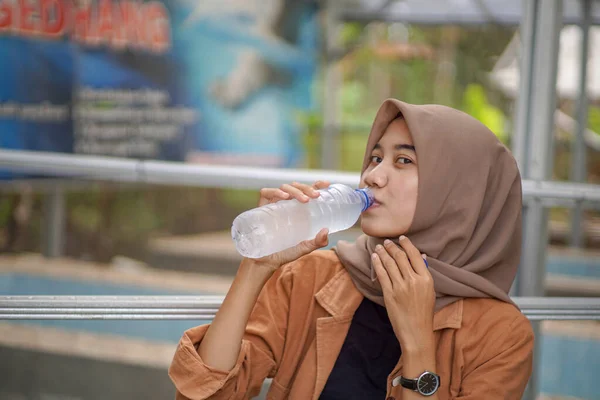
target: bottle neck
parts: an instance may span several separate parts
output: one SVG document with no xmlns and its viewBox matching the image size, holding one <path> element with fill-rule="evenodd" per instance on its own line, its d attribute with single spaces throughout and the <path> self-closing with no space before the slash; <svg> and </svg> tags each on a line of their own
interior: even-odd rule
<svg viewBox="0 0 600 400">
<path fill-rule="evenodd" d="M 374 201 L 374 197 L 372 191 L 367 187 L 368 188 L 356 189 L 356 191 L 361 197 L 362 204 L 363 206 L 361 212 L 365 211 L 367 209 L 372 205 Z"/>
</svg>

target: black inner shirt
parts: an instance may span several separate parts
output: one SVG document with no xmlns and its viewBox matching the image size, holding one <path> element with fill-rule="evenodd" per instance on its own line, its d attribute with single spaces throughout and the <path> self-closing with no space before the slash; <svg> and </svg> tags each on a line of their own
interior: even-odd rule
<svg viewBox="0 0 600 400">
<path fill-rule="evenodd" d="M 397 364 L 401 354 L 401 350 L 385 308 L 365 298 L 357 309 L 352 321 L 351 325 L 333 369 L 319 398 L 321 400 L 344 400 L 385 399 L 387 386 L 387 378 Z"/>
</svg>

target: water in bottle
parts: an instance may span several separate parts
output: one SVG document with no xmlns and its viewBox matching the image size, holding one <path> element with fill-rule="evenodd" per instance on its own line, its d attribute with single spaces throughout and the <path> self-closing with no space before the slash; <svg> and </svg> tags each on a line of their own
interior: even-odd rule
<svg viewBox="0 0 600 400">
<path fill-rule="evenodd" d="M 334 184 L 325 189 L 319 190 L 320 196 L 304 204 L 295 199 L 281 201 L 252 209 L 241 214 L 233 221 L 232 232 L 232 237 L 237 250 L 242 256 L 252 258 L 260 258 L 294 246 L 302 241 L 314 238 L 321 229 L 326 228 L 332 233 L 350 228 L 355 224 L 362 212 L 372 205 L 374 199 L 370 188 L 357 189 L 341 184 Z"/>
</svg>

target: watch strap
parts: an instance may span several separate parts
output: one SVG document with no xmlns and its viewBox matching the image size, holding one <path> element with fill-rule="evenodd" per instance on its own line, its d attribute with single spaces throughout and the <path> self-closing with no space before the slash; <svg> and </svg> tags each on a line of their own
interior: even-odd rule
<svg viewBox="0 0 600 400">
<path fill-rule="evenodd" d="M 399 385 L 405 388 L 413 391 L 419 393 L 423 394 L 419 389 L 418 385 L 419 381 L 424 375 L 429 374 L 434 375 L 437 380 L 437 386 L 434 392 L 428 395 L 434 394 L 440 387 L 440 376 L 430 371 L 424 371 L 418 378 L 414 379 L 409 379 L 402 376 L 401 375 L 396 377 L 392 380 L 392 386 L 397 386 Z"/>
<path fill-rule="evenodd" d="M 410 390 L 414 391 L 418 391 L 418 379 L 411 379 L 405 378 L 402 376 L 400 376 L 399 382 L 401 386 Z"/>
</svg>

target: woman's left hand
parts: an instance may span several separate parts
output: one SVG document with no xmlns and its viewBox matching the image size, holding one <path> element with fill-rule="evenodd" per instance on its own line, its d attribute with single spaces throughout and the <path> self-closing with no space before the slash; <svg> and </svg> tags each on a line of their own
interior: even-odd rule
<svg viewBox="0 0 600 400">
<path fill-rule="evenodd" d="M 417 352 L 432 345 L 433 337 L 433 318 L 435 302 L 435 294 L 433 280 L 425 263 L 424 257 L 408 238 L 401 236 L 399 242 L 400 246 L 386 239 L 383 246 L 378 245 L 372 257 L 372 262 L 383 291 L 384 300 L 389 317 L 396 335 L 404 352 L 409 351 Z"/>
</svg>

